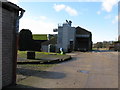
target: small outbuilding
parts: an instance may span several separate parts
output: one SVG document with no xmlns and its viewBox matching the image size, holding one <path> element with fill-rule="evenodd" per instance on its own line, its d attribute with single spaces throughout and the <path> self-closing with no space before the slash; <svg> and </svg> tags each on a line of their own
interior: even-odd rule
<svg viewBox="0 0 120 90">
<path fill-rule="evenodd" d="M 56 50 L 57 38 L 55 37 L 51 39 L 42 43 L 41 47 L 41 51 L 44 52 L 56 52 Z"/>
<path fill-rule="evenodd" d="M 14 4 L 10 2 L 0 2 L 0 17 L 1 21 L 0 26 L 0 33 L 2 37 L 0 37 L 0 42 L 2 46 L 0 47 L 0 54 L 2 59 L 0 59 L 1 60 L 0 63 L 0 83 L 2 83 L 2 86 L 0 86 L 0 89 L 9 85 L 15 85 L 16 83 L 16 71 L 17 55 L 17 44 L 18 46 L 17 42 L 19 41 L 17 41 L 19 26 L 19 19 L 24 15 L 22 14 L 26 11 L 24 10 L 15 4 Z M 2 47 L 2 50 L 1 48 Z"/>
</svg>

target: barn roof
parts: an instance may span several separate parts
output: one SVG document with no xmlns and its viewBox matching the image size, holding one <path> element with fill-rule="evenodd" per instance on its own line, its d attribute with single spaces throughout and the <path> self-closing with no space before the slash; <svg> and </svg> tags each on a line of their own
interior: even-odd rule
<svg viewBox="0 0 120 90">
<path fill-rule="evenodd" d="M 21 10 L 25 11 L 25 10 L 15 4 L 11 2 L 2 2 L 2 7 L 8 9 L 12 8 L 16 10 L 21 11 Z"/>
<path fill-rule="evenodd" d="M 77 28 L 76 26 L 76 33 L 78 34 L 82 34 L 80 33 L 85 32 L 91 34 L 91 32 L 85 29 L 78 26 Z"/>
<path fill-rule="evenodd" d="M 55 37 L 51 39 L 42 43 L 42 45 L 44 45 L 55 44 L 53 45 L 57 44 L 57 38 Z"/>
</svg>

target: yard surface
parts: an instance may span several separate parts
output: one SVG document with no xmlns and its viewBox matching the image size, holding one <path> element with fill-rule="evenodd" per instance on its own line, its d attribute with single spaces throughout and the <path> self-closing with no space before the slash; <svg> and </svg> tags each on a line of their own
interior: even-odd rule
<svg viewBox="0 0 120 90">
<path fill-rule="evenodd" d="M 21 70 L 23 70 L 27 78 L 24 78 L 24 79 L 17 82 L 17 87 L 22 88 L 26 87 L 33 88 L 118 88 L 118 52 L 107 52 L 103 51 L 105 52 L 79 52 L 69 53 L 69 55 L 71 55 L 73 59 L 69 61 L 57 64 L 50 67 L 41 71 L 40 68 L 35 69 L 37 70 L 32 69 L 34 68 L 34 66 L 32 66 L 33 68 L 29 68 L 25 69 L 26 68 L 21 68 Z M 30 72 L 29 74 L 25 72 Z"/>
<path fill-rule="evenodd" d="M 39 52 L 35 52 L 35 59 L 27 59 L 27 51 L 18 51 L 18 55 L 17 64 L 18 62 L 17 67 L 17 82 L 21 81 L 22 80 L 27 78 L 33 74 L 33 73 L 42 71 L 56 65 L 58 63 L 66 60 L 71 58 L 71 56 L 69 55 L 60 55 L 59 53 L 55 53 Z M 32 72 L 32 70 L 34 71 L 36 72 Z"/>
</svg>

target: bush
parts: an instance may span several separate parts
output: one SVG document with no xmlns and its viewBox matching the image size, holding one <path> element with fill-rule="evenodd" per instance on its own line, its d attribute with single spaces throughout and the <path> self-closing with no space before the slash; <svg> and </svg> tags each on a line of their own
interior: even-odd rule
<svg viewBox="0 0 120 90">
<path fill-rule="evenodd" d="M 19 50 L 23 51 L 27 50 L 31 50 L 32 45 L 33 45 L 32 32 L 28 29 L 22 29 L 19 34 Z"/>
</svg>

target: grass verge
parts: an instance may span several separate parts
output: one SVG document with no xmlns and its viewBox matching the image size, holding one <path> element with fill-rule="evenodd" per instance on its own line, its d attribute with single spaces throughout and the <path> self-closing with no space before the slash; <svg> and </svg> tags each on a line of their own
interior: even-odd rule
<svg viewBox="0 0 120 90">
<path fill-rule="evenodd" d="M 67 60 L 71 58 L 71 56 L 67 55 L 63 54 L 65 55 L 62 55 L 58 53 L 54 53 L 40 52 L 35 52 L 35 59 L 27 59 L 27 51 L 18 51 L 18 58 L 17 63 L 20 64 L 32 64 L 33 63 L 34 64 L 47 63 L 47 64 L 51 62 L 53 63 L 54 61 L 54 63 L 59 61 L 63 61 Z"/>
</svg>

